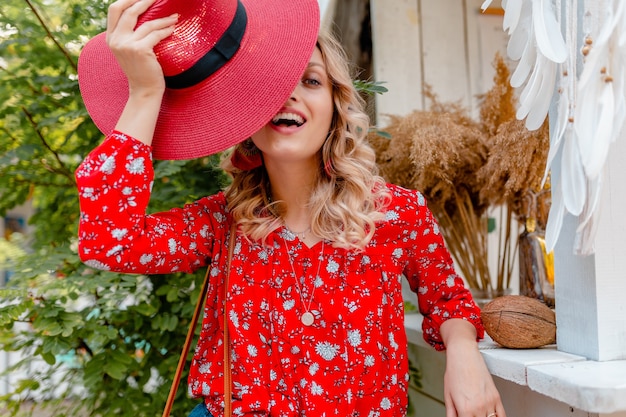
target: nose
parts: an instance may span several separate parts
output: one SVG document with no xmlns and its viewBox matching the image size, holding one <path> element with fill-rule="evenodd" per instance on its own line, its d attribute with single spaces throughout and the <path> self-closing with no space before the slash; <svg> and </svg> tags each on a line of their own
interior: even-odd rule
<svg viewBox="0 0 626 417">
<path fill-rule="evenodd" d="M 302 82 L 300 80 L 288 98 L 285 103 L 294 102 L 298 102 L 300 99 L 300 94 L 299 90 L 303 87 Z"/>
</svg>

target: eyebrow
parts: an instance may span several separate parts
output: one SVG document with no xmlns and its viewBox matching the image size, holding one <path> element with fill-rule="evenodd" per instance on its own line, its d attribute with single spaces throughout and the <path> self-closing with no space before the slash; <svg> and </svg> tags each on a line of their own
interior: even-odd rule
<svg viewBox="0 0 626 417">
<path fill-rule="evenodd" d="M 325 69 L 325 68 L 324 64 L 317 62 L 311 62 L 308 64 L 308 68 L 315 67 L 315 66 L 319 67 L 323 69 Z"/>
</svg>

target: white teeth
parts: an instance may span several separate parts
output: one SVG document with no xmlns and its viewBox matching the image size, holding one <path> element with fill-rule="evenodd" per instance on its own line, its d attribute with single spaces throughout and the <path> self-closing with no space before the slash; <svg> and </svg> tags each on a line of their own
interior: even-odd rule
<svg viewBox="0 0 626 417">
<path fill-rule="evenodd" d="M 282 120 L 290 120 L 295 122 L 300 125 L 304 123 L 304 118 L 301 116 L 297 114 L 293 113 L 283 112 L 284 113 L 279 113 L 272 118 L 272 122 L 277 123 Z"/>
</svg>

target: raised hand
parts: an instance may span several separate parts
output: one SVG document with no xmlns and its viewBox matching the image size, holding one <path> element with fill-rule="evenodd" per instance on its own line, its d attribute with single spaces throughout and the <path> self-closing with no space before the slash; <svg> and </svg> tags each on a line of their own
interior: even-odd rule
<svg viewBox="0 0 626 417">
<path fill-rule="evenodd" d="M 157 0 L 118 0 L 109 7 L 106 34 L 107 43 L 128 79 L 129 87 L 129 98 L 116 126 L 116 130 L 123 132 L 147 144 L 151 144 L 165 88 L 165 83 L 162 69 L 154 52 L 154 48 L 159 42 L 172 34 L 178 18 L 177 14 L 145 22 L 136 28 L 139 16 L 147 10 Z"/>
<path fill-rule="evenodd" d="M 145 22 L 135 29 L 139 16 L 147 10 L 156 0 L 118 0 L 109 7 L 107 19 L 107 28 L 106 35 L 107 43 L 128 78 L 132 94 L 134 90 L 162 93 L 165 87 L 162 70 L 157 60 L 153 49 L 157 43 L 172 34 L 178 18 L 176 14 L 166 17 Z"/>
</svg>

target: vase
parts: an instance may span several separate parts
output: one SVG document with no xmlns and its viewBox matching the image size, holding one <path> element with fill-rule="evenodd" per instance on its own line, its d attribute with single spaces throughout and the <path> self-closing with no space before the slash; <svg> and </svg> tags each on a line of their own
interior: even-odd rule
<svg viewBox="0 0 626 417">
<path fill-rule="evenodd" d="M 520 295 L 526 296 L 540 300 L 550 307 L 555 307 L 554 282 L 554 265 L 553 252 L 547 254 L 544 235 L 541 231 L 527 226 L 525 230 L 519 237 L 519 271 Z"/>
</svg>

